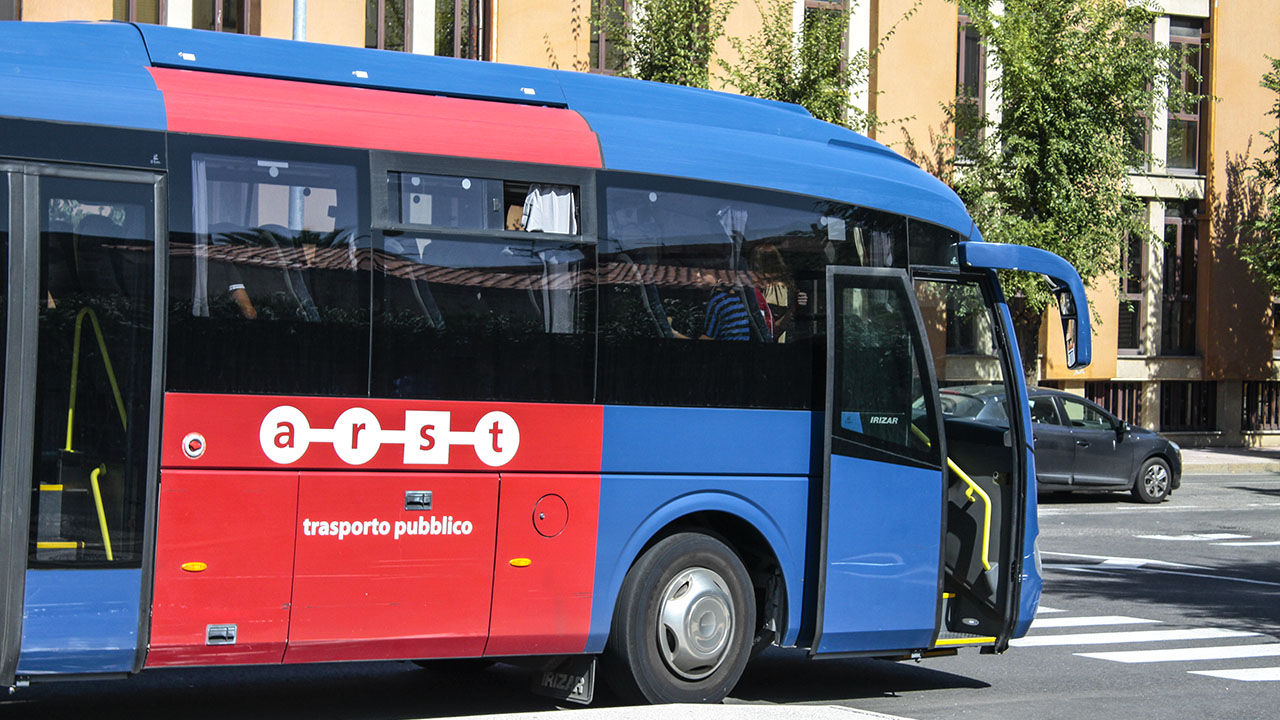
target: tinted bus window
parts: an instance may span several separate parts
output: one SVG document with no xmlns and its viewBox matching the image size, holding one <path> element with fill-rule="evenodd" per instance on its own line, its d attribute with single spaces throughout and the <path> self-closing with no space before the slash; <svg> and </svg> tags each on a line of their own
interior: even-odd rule
<svg viewBox="0 0 1280 720">
<path fill-rule="evenodd" d="M 30 561 L 36 566 L 103 564 L 113 567 L 138 567 L 141 557 L 150 403 L 154 277 L 154 189 L 150 184 L 44 177 L 39 180 L 40 284 L 35 452 Z"/>
<path fill-rule="evenodd" d="M 958 232 L 933 224 L 912 219 L 909 224 L 909 252 L 911 265 L 954 266 L 958 263 L 956 245 L 962 239 Z"/>
<path fill-rule="evenodd" d="M 593 393 L 594 347 L 593 249 L 580 243 L 506 233 L 499 237 L 487 237 L 388 232 L 382 240 L 374 262 L 377 275 L 373 359 L 373 393 L 383 397 L 502 401 L 591 402 Z"/>
<path fill-rule="evenodd" d="M 449 176 L 402 172 L 389 172 L 387 178 L 390 215 L 398 224 L 445 228 L 524 231 L 579 235 L 578 188 L 565 185 L 508 181 L 460 176 Z"/>
<path fill-rule="evenodd" d="M 174 208 L 175 226 L 171 244 L 170 319 L 168 389 L 178 391 L 336 395 L 367 394 L 368 292 L 369 238 L 362 217 L 357 169 L 350 165 L 295 160 L 271 155 L 228 155 L 196 153 L 191 156 L 188 206 Z"/>
<path fill-rule="evenodd" d="M 825 332 L 824 300 L 825 267 L 829 264 L 886 266 L 905 263 L 905 222 L 898 217 L 816 199 L 722 188 L 713 190 L 682 182 L 678 192 L 654 183 L 647 185 L 615 185 L 606 191 L 604 236 L 600 245 L 600 398 L 605 403 L 812 409 L 821 405 L 813 374 L 821 369 L 821 337 Z"/>
</svg>

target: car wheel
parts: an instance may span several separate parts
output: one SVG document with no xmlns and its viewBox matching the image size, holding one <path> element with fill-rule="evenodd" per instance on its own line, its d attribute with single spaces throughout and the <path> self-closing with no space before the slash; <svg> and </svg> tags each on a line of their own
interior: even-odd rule
<svg viewBox="0 0 1280 720">
<path fill-rule="evenodd" d="M 1167 463 L 1160 458 L 1154 457 L 1148 459 L 1143 465 L 1134 484 L 1133 493 L 1137 499 L 1145 503 L 1160 503 L 1167 499 L 1171 490 L 1172 477 Z"/>
<path fill-rule="evenodd" d="M 738 682 L 749 657 L 754 631 L 755 601 L 747 571 L 735 553 L 721 541 L 698 533 L 679 533 L 664 539 L 645 552 L 626 575 L 615 610 L 601 669 L 608 684 L 625 701 L 656 703 L 713 703 L 722 700 Z"/>
</svg>

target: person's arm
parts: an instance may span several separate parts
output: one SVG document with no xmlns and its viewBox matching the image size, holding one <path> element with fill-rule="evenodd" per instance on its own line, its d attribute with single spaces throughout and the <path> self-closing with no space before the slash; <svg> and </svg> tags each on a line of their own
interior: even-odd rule
<svg viewBox="0 0 1280 720">
<path fill-rule="evenodd" d="M 229 287 L 229 292 L 236 304 L 242 317 L 246 319 L 257 319 L 257 312 L 243 284 L 235 284 Z"/>
</svg>

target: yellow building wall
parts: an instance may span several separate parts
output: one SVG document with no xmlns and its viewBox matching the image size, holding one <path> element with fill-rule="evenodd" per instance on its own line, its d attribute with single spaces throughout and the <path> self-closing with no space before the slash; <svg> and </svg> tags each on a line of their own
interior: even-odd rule
<svg viewBox="0 0 1280 720">
<path fill-rule="evenodd" d="M 741 0 L 732 9 L 726 19 L 724 29 L 724 36 L 717 40 L 713 56 L 710 63 L 711 89 L 737 92 L 737 88 L 728 84 L 726 75 L 719 65 L 718 60 L 722 60 L 731 65 L 737 65 L 741 60 L 737 51 L 733 48 L 729 38 L 737 38 L 744 43 L 752 37 L 760 33 L 763 23 L 761 7 L 768 9 L 773 0 L 760 0 L 759 4 L 754 0 Z"/>
<path fill-rule="evenodd" d="M 1277 55 L 1276 33 L 1259 31 L 1263 28 L 1280 28 L 1280 4 L 1272 0 L 1237 0 L 1214 5 L 1212 56 L 1210 93 L 1220 99 L 1201 112 L 1211 116 L 1212 138 L 1209 151 L 1209 230 L 1202 234 L 1197 291 L 1197 330 L 1199 347 L 1203 349 L 1205 380 L 1269 379 L 1271 375 L 1272 338 L 1269 293 L 1252 279 L 1233 249 L 1237 238 L 1231 227 L 1239 216 L 1231 211 L 1241 198 L 1240 187 L 1231 177 L 1228 166 L 1249 150 L 1256 158 L 1264 145 L 1259 131 L 1276 126 L 1276 120 L 1265 115 L 1277 98 L 1258 84 L 1271 66 L 1265 55 Z"/>
<path fill-rule="evenodd" d="M 1042 379 L 1051 380 L 1079 381 L 1110 380 L 1116 376 L 1117 362 L 1119 300 L 1116 290 L 1118 284 L 1115 275 L 1100 278 L 1086 289 L 1091 311 L 1092 349 L 1092 363 L 1087 367 L 1073 370 L 1067 367 L 1065 348 L 1061 319 L 1056 307 L 1052 307 L 1045 313 L 1040 332 L 1040 351 L 1042 355 Z"/>
<path fill-rule="evenodd" d="M 114 5 L 113 0 L 26 0 L 21 3 L 21 18 L 26 21 L 104 20 L 109 20 L 113 18 Z"/>
<path fill-rule="evenodd" d="M 590 61 L 590 0 L 493 0 L 494 15 L 493 28 L 493 59 L 498 62 L 566 70 L 587 71 Z"/>
<path fill-rule="evenodd" d="M 950 135 L 940 103 L 948 103 L 955 99 L 958 43 L 958 12 L 955 4 L 946 0 L 924 0 L 911 17 L 905 17 L 915 4 L 915 0 L 865 0 L 871 3 L 871 47 L 892 31 L 883 50 L 873 62 L 868 108 L 881 119 L 890 123 L 871 135 L 902 153 L 910 141 L 920 153 L 931 156 L 937 142 L 930 137 Z"/>
<path fill-rule="evenodd" d="M 307 41 L 330 44 L 363 47 L 365 43 L 365 3 L 360 0 L 326 0 L 319 2 L 308 2 L 306 36 Z M 293 35 L 293 0 L 261 0 L 259 19 L 261 36 L 268 37 L 291 39 Z"/>
</svg>

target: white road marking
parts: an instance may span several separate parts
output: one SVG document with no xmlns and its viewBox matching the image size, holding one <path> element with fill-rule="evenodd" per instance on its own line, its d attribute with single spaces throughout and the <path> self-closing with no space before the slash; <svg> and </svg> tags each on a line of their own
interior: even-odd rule
<svg viewBox="0 0 1280 720">
<path fill-rule="evenodd" d="M 1051 552 L 1043 551 L 1041 556 L 1049 556 L 1096 560 L 1105 565 L 1133 568 L 1151 565 L 1176 568 L 1197 569 L 1209 569 L 1201 566 L 1170 562 L 1151 559 L 1123 557 Z"/>
<path fill-rule="evenodd" d="M 1030 637 L 1011 640 L 1010 645 L 1020 647 L 1030 647 L 1111 644 L 1214 639 L 1258 636 L 1256 632 L 1241 631 L 1211 628 L 1199 629 L 1131 631 L 1125 632 L 1079 633 Z"/>
<path fill-rule="evenodd" d="M 1197 542 L 1246 539 L 1252 536 L 1227 533 L 1191 533 L 1193 534 L 1175 535 L 1135 535 L 1134 538 L 1169 541 L 1190 542 Z"/>
<path fill-rule="evenodd" d="M 1280 656 L 1280 643 L 1259 644 L 1133 651 L 1121 651 L 1090 653 L 1076 653 L 1077 656 L 1127 663 L 1142 663 L 1233 659 Z"/>
<path fill-rule="evenodd" d="M 1031 630 L 1036 630 L 1052 628 L 1123 625 L 1157 623 L 1162 621 L 1123 616 L 1085 616 L 1043 619 L 1034 619 L 1030 627 Z"/>
<path fill-rule="evenodd" d="M 1276 546 L 1280 546 L 1280 540 L 1275 541 L 1250 541 L 1222 542 L 1216 543 L 1214 545 L 1234 547 L 1253 547 Z"/>
<path fill-rule="evenodd" d="M 1038 606 L 1036 614 L 1038 616 L 1043 614 L 1060 613 L 1065 611 L 1060 609 L 1043 606 Z"/>
<path fill-rule="evenodd" d="M 1085 510 L 1075 507 L 1054 507 L 1038 506 L 1038 515 L 1042 517 L 1065 515 L 1075 516 L 1128 514 L 1158 511 L 1162 514 L 1173 512 L 1196 511 L 1219 511 L 1223 508 L 1205 506 L 1185 505 L 1174 506 L 1166 504 L 1120 507 L 1110 507 L 1098 510 Z"/>
<path fill-rule="evenodd" d="M 1260 681 L 1280 681 L 1280 667 L 1271 667 L 1267 668 L 1253 668 L 1234 670 L 1206 671 L 1189 671 L 1190 674 L 1194 674 L 1227 679 L 1255 682 Z"/>
</svg>

